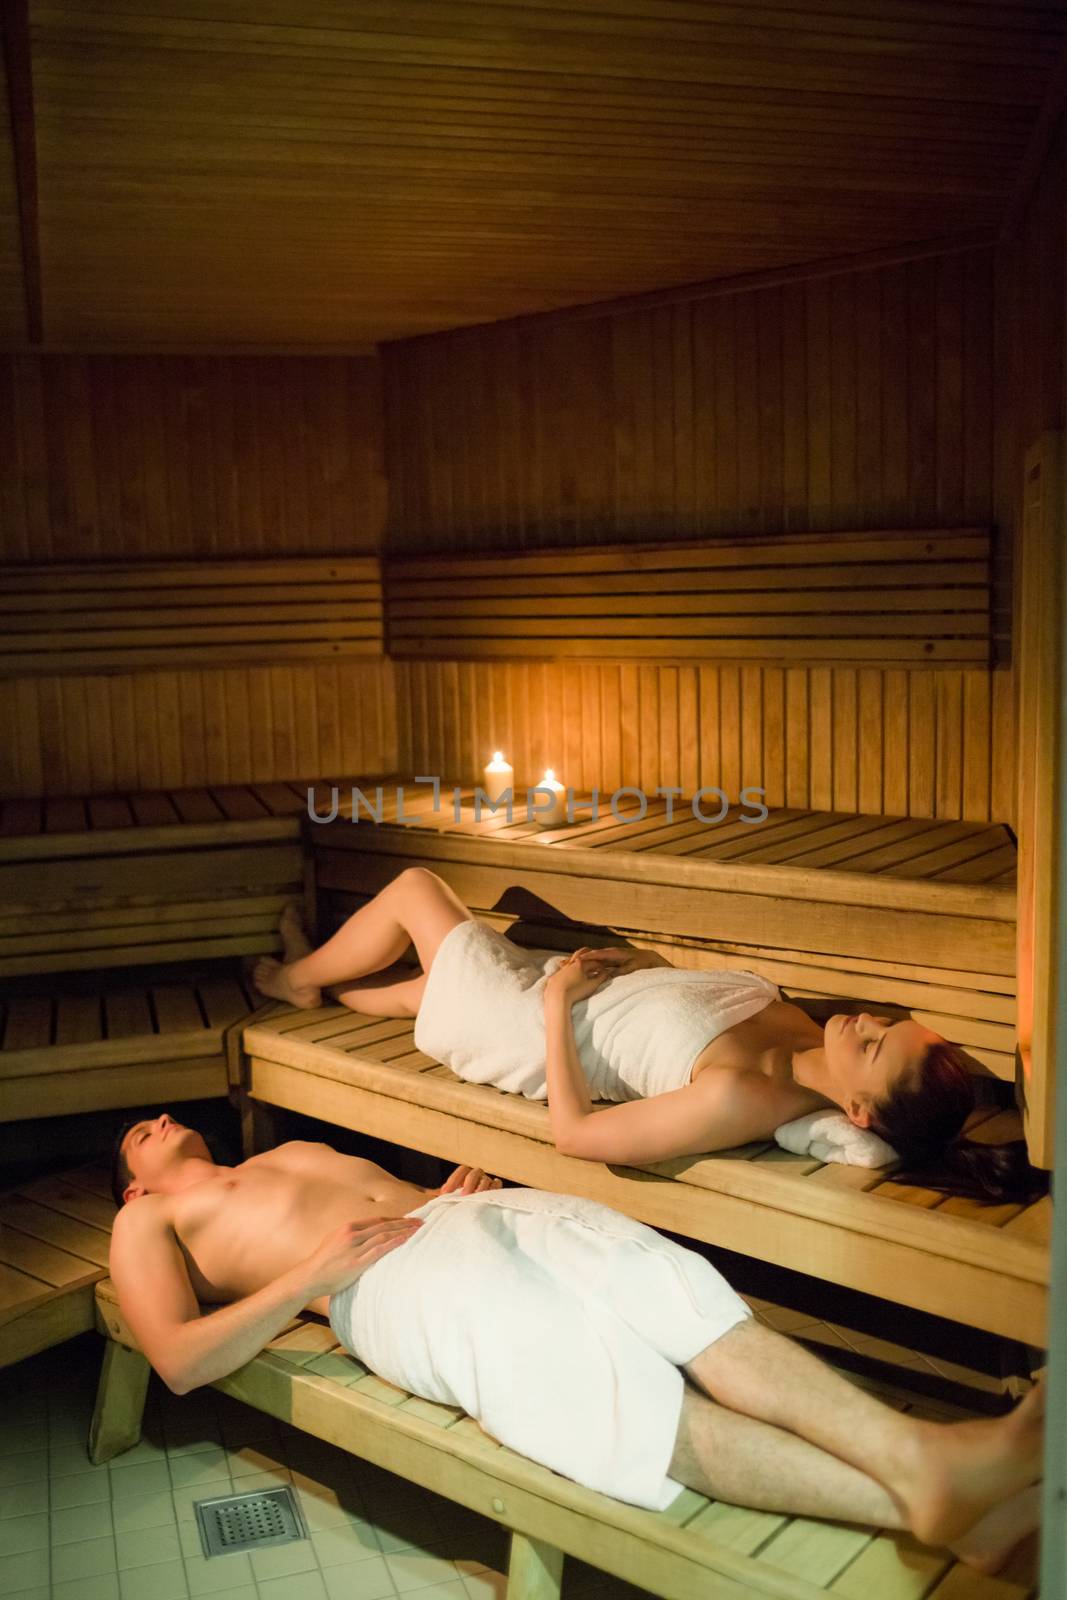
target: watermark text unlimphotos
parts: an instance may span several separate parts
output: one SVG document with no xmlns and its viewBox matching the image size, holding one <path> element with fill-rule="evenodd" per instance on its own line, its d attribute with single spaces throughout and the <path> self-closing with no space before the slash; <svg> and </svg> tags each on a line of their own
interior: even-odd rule
<svg viewBox="0 0 1067 1600">
<path fill-rule="evenodd" d="M 526 796 L 522 804 L 510 787 L 492 799 L 481 786 L 475 787 L 472 801 L 469 792 L 453 785 L 451 792 L 454 821 L 463 821 L 463 805 L 473 804 L 474 821 L 481 820 L 482 815 L 504 815 L 508 823 L 517 820 L 542 821 L 551 813 L 554 821 L 560 801 L 559 793 L 545 785 L 533 785 L 517 792 Z M 649 794 L 641 787 L 625 785 L 615 789 L 606 799 L 595 786 L 588 798 L 577 798 L 573 787 L 566 787 L 566 822 L 575 823 L 579 812 L 588 812 L 592 822 L 609 813 L 619 824 L 639 822 L 648 814 Z M 769 816 L 762 788 L 747 786 L 741 788 L 738 801 L 733 803 L 722 788 L 702 787 L 689 798 L 688 809 L 698 822 L 710 825 L 722 822 L 734 806 L 745 808 L 737 821 L 757 825 Z M 380 824 L 384 820 L 385 786 L 375 786 L 371 800 L 360 787 L 351 787 L 351 810 L 344 813 L 350 822 L 359 823 L 362 809 L 366 820 Z M 312 822 L 329 823 L 341 816 L 341 788 L 331 785 L 328 809 L 320 809 L 322 798 L 310 787 L 307 792 L 307 812 Z M 425 817 L 424 808 L 407 815 L 404 809 L 405 785 L 395 785 L 396 811 L 388 817 L 391 825 L 416 823 Z M 676 820 L 675 802 L 684 792 L 681 786 L 660 786 L 655 789 L 652 796 L 666 800 L 666 823 Z M 412 784 L 433 786 L 433 813 L 440 814 L 445 794 L 440 777 L 415 775 Z M 686 815 L 683 807 L 677 815 Z"/>
</svg>

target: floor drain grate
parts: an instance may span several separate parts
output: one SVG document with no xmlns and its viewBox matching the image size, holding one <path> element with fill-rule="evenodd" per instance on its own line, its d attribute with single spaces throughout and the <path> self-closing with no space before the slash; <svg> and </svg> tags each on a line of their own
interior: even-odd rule
<svg viewBox="0 0 1067 1600">
<path fill-rule="evenodd" d="M 251 1492 L 195 1502 L 194 1506 L 205 1556 L 209 1557 L 278 1545 L 306 1538 L 307 1530 L 299 1505 L 291 1488 L 281 1488 Z"/>
</svg>

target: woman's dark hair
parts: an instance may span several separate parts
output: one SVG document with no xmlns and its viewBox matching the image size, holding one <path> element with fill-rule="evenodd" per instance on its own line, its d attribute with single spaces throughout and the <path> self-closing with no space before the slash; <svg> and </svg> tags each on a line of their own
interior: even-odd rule
<svg viewBox="0 0 1067 1600">
<path fill-rule="evenodd" d="M 964 1052 L 943 1039 L 928 1046 L 917 1071 L 901 1078 L 887 1098 L 874 1107 L 870 1127 L 895 1149 L 903 1164 L 890 1178 L 985 1201 L 1024 1204 L 1044 1193 L 1048 1186 L 1048 1175 L 1030 1166 L 1024 1139 L 988 1145 L 959 1136 L 975 1104 L 974 1083 Z"/>
</svg>

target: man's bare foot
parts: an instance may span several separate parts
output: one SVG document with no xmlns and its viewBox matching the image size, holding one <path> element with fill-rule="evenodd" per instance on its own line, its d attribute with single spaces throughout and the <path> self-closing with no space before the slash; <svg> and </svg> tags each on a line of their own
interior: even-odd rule
<svg viewBox="0 0 1067 1600">
<path fill-rule="evenodd" d="M 295 981 L 292 970 L 295 964 L 309 954 L 311 950 L 297 908 L 290 902 L 284 909 L 279 920 L 278 929 L 282 942 L 285 959 L 284 964 L 272 957 L 263 957 L 256 963 L 252 973 L 253 983 L 261 993 L 300 1009 L 313 1009 L 321 1003 L 321 990 L 316 986 Z"/>
<path fill-rule="evenodd" d="M 963 1535 L 950 1545 L 952 1552 L 962 1561 L 986 1575 L 994 1575 L 999 1572 L 1018 1545 L 1040 1525 L 1042 1485 L 1036 1484 L 1021 1491 L 990 1510 Z"/>
<path fill-rule="evenodd" d="M 1044 1386 L 1039 1385 L 1006 1417 L 947 1424 L 919 1422 L 918 1461 L 907 1486 L 901 1489 L 913 1533 L 924 1542 L 937 1546 L 952 1545 L 974 1530 L 987 1514 L 1011 1501 L 1041 1477 Z"/>
</svg>

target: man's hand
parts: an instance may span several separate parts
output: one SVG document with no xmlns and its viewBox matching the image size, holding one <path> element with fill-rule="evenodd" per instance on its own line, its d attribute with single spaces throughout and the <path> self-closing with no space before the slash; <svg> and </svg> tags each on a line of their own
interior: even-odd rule
<svg viewBox="0 0 1067 1600">
<path fill-rule="evenodd" d="M 408 1240 L 421 1225 L 422 1218 L 397 1217 L 350 1222 L 326 1235 L 307 1263 L 308 1279 L 308 1300 L 337 1293 L 357 1281 L 370 1266 Z"/>
<path fill-rule="evenodd" d="M 433 1191 L 437 1196 L 456 1192 L 465 1195 L 501 1188 L 502 1182 L 501 1178 L 487 1176 L 482 1170 L 465 1165 L 457 1166 L 440 1189 Z"/>
</svg>

